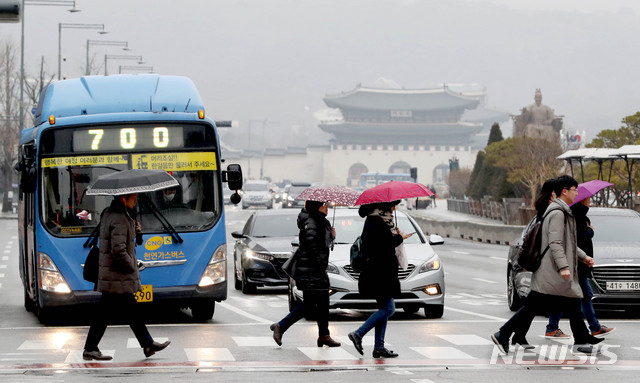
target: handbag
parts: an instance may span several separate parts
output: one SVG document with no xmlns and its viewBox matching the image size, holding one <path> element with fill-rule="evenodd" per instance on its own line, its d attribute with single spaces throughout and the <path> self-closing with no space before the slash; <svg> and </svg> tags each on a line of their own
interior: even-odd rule
<svg viewBox="0 0 640 383">
<path fill-rule="evenodd" d="M 294 278 L 296 262 L 299 249 L 298 247 L 293 253 L 282 266 L 281 268 L 285 274 L 287 274 L 290 278 Z"/>
<path fill-rule="evenodd" d="M 90 250 L 84 263 L 83 270 L 83 278 L 87 281 L 95 283 L 98 281 L 99 257 L 100 254 L 99 247 L 96 240 L 90 245 Z"/>
<path fill-rule="evenodd" d="M 408 266 L 408 260 L 403 243 L 400 244 L 400 245 L 395 248 L 395 252 L 398 259 L 398 264 L 403 270 L 407 270 Z"/>
</svg>

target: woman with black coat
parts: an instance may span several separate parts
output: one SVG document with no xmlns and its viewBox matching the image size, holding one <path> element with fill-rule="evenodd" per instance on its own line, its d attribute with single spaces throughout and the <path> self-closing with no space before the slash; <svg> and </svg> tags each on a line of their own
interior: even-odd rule
<svg viewBox="0 0 640 383">
<path fill-rule="evenodd" d="M 375 327 L 375 341 L 373 353 L 373 358 L 393 358 L 399 355 L 385 348 L 384 339 L 388 318 L 394 314 L 395 310 L 394 297 L 399 296 L 401 290 L 398 275 L 398 262 L 395 249 L 410 235 L 405 235 L 395 226 L 393 212 L 400 201 L 392 202 L 363 205 L 359 211 L 359 215 L 366 218 L 361 236 L 362 241 L 361 250 L 365 260 L 358 282 L 359 291 L 363 298 L 374 298 L 377 303 L 378 311 L 372 314 L 359 329 L 348 334 L 349 339 L 353 342 L 358 352 L 363 356 L 362 339 L 371 329 Z"/>
<path fill-rule="evenodd" d="M 295 263 L 293 275 L 297 288 L 303 291 L 303 303 L 297 306 L 284 318 L 280 322 L 272 324 L 270 328 L 273 332 L 273 338 L 278 345 L 282 345 L 282 335 L 290 327 L 305 316 L 316 318 L 319 336 L 317 340 L 317 346 L 339 347 L 340 343 L 331 338 L 328 326 L 329 306 L 329 278 L 327 272 L 329 255 L 335 236 L 335 232 L 330 223 L 326 218 L 328 206 L 325 202 L 306 201 L 305 206 L 301 211 L 298 217 L 297 223 L 299 230 L 299 247 L 295 255 Z"/>
</svg>

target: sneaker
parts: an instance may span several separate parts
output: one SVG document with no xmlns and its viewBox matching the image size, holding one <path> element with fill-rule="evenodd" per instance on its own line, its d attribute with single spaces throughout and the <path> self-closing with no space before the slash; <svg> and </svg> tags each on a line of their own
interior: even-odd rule
<svg viewBox="0 0 640 383">
<path fill-rule="evenodd" d="M 530 344 L 529 344 L 526 338 L 516 339 L 515 335 L 514 338 L 512 340 L 512 345 L 517 348 L 518 346 L 526 350 L 536 349 L 534 348 L 536 347 Z"/>
<path fill-rule="evenodd" d="M 553 339 L 562 338 L 570 338 L 570 336 L 562 332 L 562 330 L 558 329 L 557 330 L 545 332 L 545 338 Z"/>
<path fill-rule="evenodd" d="M 503 336 L 499 331 L 491 335 L 491 338 L 494 343 L 503 354 L 507 355 L 509 351 L 509 338 Z"/>
<path fill-rule="evenodd" d="M 593 336 L 600 337 L 598 338 L 602 337 L 607 334 L 612 332 L 615 331 L 615 327 L 609 327 L 602 325 L 600 329 L 601 330 L 591 332 L 591 335 Z"/>
</svg>

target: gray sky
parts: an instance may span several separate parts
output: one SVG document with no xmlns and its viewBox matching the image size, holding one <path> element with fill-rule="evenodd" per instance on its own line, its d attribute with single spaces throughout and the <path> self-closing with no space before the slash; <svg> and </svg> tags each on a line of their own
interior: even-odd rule
<svg viewBox="0 0 640 383">
<path fill-rule="evenodd" d="M 115 47 L 91 45 L 89 54 L 102 62 L 105 54 L 143 55 L 146 65 L 152 65 L 156 73 L 188 76 L 196 83 L 207 107 L 207 113 L 217 119 L 240 120 L 244 131 L 249 124 L 260 128 L 266 119 L 267 146 L 295 143 L 269 135 L 270 131 L 300 132 L 315 127 L 314 113 L 325 108 L 322 98 L 326 95 L 351 90 L 358 84 L 370 85 L 380 78 L 390 79 L 407 88 L 423 88 L 442 83 L 477 83 L 487 87 L 490 107 L 513 113 L 532 103 L 535 89 L 542 88 L 543 102 L 565 117 L 565 128 L 587 130 L 589 142 L 601 129 L 618 129 L 622 118 L 640 110 L 640 51 L 637 47 L 640 36 L 640 2 L 633 0 L 531 0 L 233 0 L 76 0 L 82 12 L 70 14 L 61 7 L 27 6 L 25 23 L 26 71 L 33 73 L 42 55 L 51 73 L 57 72 L 58 23 L 104 23 L 110 34 L 100 35 L 90 30 L 62 29 L 63 73 L 68 77 L 78 77 L 84 72 L 87 40 L 126 40 L 133 50 L 126 53 Z M 7 36 L 19 43 L 20 24 L 0 24 L 0 36 Z M 133 65 L 131 61 L 109 61 L 109 73 L 117 73 L 119 65 Z"/>
</svg>

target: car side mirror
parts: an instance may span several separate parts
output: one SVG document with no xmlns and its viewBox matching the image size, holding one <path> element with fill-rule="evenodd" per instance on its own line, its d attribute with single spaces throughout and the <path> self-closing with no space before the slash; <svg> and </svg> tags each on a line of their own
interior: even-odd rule
<svg viewBox="0 0 640 383">
<path fill-rule="evenodd" d="M 241 239 L 246 238 L 246 235 L 238 231 L 235 231 L 231 233 L 232 237 L 237 239 Z"/>
<path fill-rule="evenodd" d="M 444 244 L 444 239 L 440 236 L 435 234 L 431 234 L 428 238 L 428 241 L 430 245 L 439 245 Z"/>
<path fill-rule="evenodd" d="M 241 197 L 236 191 L 228 198 L 230 198 L 230 202 L 236 205 L 241 202 Z"/>
</svg>

